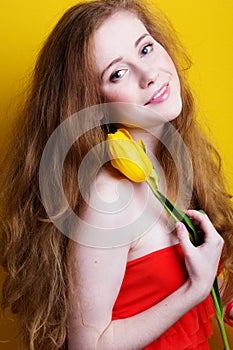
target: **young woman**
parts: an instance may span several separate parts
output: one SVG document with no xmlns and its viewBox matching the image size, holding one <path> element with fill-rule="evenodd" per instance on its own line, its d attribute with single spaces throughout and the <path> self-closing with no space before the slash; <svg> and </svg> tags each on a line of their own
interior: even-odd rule
<svg viewBox="0 0 233 350">
<path fill-rule="evenodd" d="M 220 170 L 220 159 L 216 151 L 199 131 L 195 119 L 194 102 L 185 75 L 189 61 L 168 22 L 159 11 L 151 15 L 141 2 L 134 0 L 102 0 L 82 3 L 70 9 L 61 19 L 49 37 L 38 58 L 29 96 L 20 116 L 16 135 L 9 153 L 3 162 L 4 176 L 1 180 L 2 218 L 1 261 L 7 273 L 3 289 L 2 307 L 9 307 L 19 315 L 21 336 L 28 349 L 125 349 L 173 349 L 208 350 L 208 338 L 211 334 L 211 316 L 215 313 L 209 294 L 221 260 L 221 267 L 224 271 L 223 298 L 225 305 L 232 299 L 233 281 L 233 214 L 230 198 L 225 189 Z M 168 230 L 168 218 L 144 183 L 123 182 L 123 191 L 128 202 L 119 206 L 115 211 L 99 210 L 104 202 L 107 207 L 118 201 L 117 187 L 124 177 L 108 165 L 104 165 L 104 156 L 96 145 L 106 141 L 107 131 L 120 126 L 129 131 L 135 139 L 142 138 L 148 149 L 148 154 L 157 158 L 165 178 L 168 197 L 176 201 L 179 192 L 177 166 L 187 169 L 182 147 L 178 148 L 177 140 L 170 131 L 169 125 L 179 133 L 190 154 L 194 174 L 188 214 L 205 234 L 202 246 L 194 247 L 189 240 L 187 232 L 182 223 Z M 39 186 L 39 172 L 42 155 L 48 140 L 55 130 L 74 113 L 104 102 L 125 103 L 124 106 L 135 105 L 146 113 L 105 115 L 88 112 L 86 120 L 76 118 L 78 129 L 86 131 L 71 147 L 63 167 L 63 187 L 69 205 L 81 220 L 73 230 L 71 239 L 58 230 L 45 210 Z M 133 238 L 113 248 L 84 244 L 88 224 L 102 230 L 109 229 L 116 236 L 127 226 Z M 77 175 L 90 149 L 94 153 L 93 162 L 88 163 L 88 180 L 84 188 Z M 176 162 L 168 151 L 176 148 Z M 191 182 L 187 175 L 185 187 L 189 189 Z M 98 164 L 103 165 L 94 178 Z M 203 209 L 208 215 L 200 214 L 197 209 Z M 144 222 L 154 223 L 145 229 Z M 88 126 L 94 123 L 95 127 L 88 131 Z M 133 231 L 137 227 L 136 239 Z M 233 317 L 229 307 L 229 317 Z"/>
</svg>

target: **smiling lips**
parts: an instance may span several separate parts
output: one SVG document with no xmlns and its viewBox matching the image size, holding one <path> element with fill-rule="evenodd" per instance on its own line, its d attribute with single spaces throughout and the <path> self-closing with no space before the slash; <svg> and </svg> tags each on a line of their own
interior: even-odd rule
<svg viewBox="0 0 233 350">
<path fill-rule="evenodd" d="M 157 90 L 155 92 L 152 96 L 151 99 L 144 105 L 153 104 L 157 104 L 165 101 L 168 97 L 170 92 L 170 88 L 169 83 L 165 83 Z"/>
</svg>

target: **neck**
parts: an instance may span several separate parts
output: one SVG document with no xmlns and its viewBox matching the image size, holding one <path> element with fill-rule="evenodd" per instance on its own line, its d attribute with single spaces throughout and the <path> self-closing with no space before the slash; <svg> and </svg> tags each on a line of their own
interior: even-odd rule
<svg viewBox="0 0 233 350">
<path fill-rule="evenodd" d="M 135 141 L 136 141 L 137 143 L 140 138 L 146 146 L 147 151 L 152 154 L 155 155 L 156 148 L 159 140 L 162 133 L 163 128 L 161 126 L 161 130 L 156 129 L 156 131 L 155 132 L 139 128 L 133 128 L 126 126 L 122 125 L 124 126 L 119 126 L 126 129 L 127 129 Z"/>
</svg>

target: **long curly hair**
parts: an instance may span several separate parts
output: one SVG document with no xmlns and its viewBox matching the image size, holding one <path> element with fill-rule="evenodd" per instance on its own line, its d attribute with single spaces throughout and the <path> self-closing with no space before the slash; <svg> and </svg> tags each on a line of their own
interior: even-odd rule
<svg viewBox="0 0 233 350">
<path fill-rule="evenodd" d="M 183 105 L 182 113 L 172 124 L 179 132 L 190 153 L 193 164 L 194 178 L 191 207 L 204 209 L 225 241 L 222 257 L 222 263 L 227 272 L 224 293 L 225 302 L 233 295 L 233 212 L 230 197 L 226 191 L 221 173 L 221 160 L 216 150 L 206 139 L 198 128 L 193 98 L 186 77 L 186 73 L 191 64 L 170 23 L 155 6 L 151 12 L 140 0 L 102 0 L 84 2 L 70 8 L 63 16 L 55 27 L 45 43 L 39 55 L 31 81 L 28 95 L 25 104 L 16 120 L 14 133 L 8 149 L 0 164 L 1 226 L 0 261 L 5 270 L 6 275 L 3 286 L 1 305 L 3 309 L 9 308 L 20 317 L 20 337 L 28 349 L 33 350 L 67 349 L 67 323 L 68 305 L 67 296 L 71 277 L 67 254 L 68 238 L 58 230 L 48 218 L 41 198 L 38 175 L 41 157 L 47 141 L 55 129 L 72 114 L 85 108 L 105 102 L 100 89 L 100 81 L 96 73 L 91 42 L 96 29 L 113 13 L 120 10 L 125 10 L 136 14 L 151 34 L 167 51 L 175 63 L 180 80 Z M 106 129 L 99 124 L 77 140 L 70 150 L 65 162 L 63 172 L 63 187 L 68 201 L 73 210 L 78 214 L 83 203 L 77 176 L 79 168 L 85 155 L 92 148 L 106 139 Z M 176 165 L 166 147 L 160 143 L 156 155 L 172 188 L 177 192 L 178 184 Z M 164 137 L 169 145 L 177 149 L 177 161 L 185 169 L 186 165 L 182 163 L 182 147 L 173 138 L 165 125 Z M 99 165 L 104 155 L 97 153 L 94 158 Z M 91 180 L 95 174 L 96 163 L 88 174 Z M 93 122 L 89 116 L 86 121 L 88 126 Z M 80 122 L 79 127 L 87 130 Z"/>
</svg>

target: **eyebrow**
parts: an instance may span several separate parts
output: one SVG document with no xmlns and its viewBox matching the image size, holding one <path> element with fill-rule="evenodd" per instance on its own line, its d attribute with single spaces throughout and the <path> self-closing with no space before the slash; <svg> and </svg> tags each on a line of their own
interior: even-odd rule
<svg viewBox="0 0 233 350">
<path fill-rule="evenodd" d="M 123 57 L 119 57 L 117 58 L 110 62 L 110 63 L 103 71 L 101 75 L 101 80 L 103 76 L 108 69 L 113 65 L 123 60 Z"/>
<path fill-rule="evenodd" d="M 150 36 L 148 33 L 146 33 L 144 34 L 136 40 L 135 45 L 135 49 L 145 37 Z"/>
<path fill-rule="evenodd" d="M 108 69 L 113 65 L 123 60 L 123 57 L 119 57 L 110 62 L 108 66 L 104 69 L 101 75 L 101 80 L 103 76 Z M 134 45 L 135 47 L 136 48 L 145 37 L 150 36 L 148 33 L 146 33 L 144 34 L 137 39 Z"/>
</svg>

